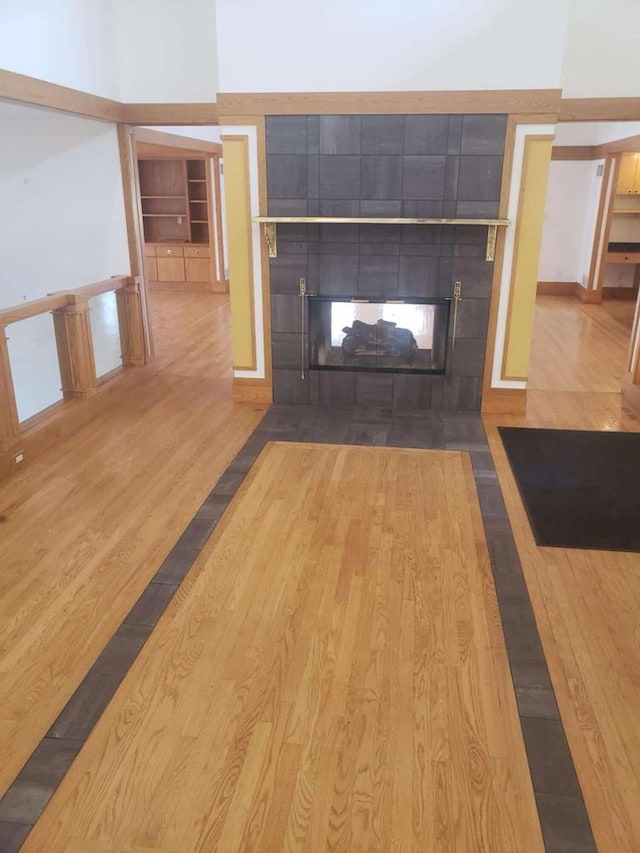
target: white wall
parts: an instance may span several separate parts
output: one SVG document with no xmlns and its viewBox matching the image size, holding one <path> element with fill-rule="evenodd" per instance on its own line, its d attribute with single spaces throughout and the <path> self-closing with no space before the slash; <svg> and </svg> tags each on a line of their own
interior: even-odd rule
<svg viewBox="0 0 640 853">
<path fill-rule="evenodd" d="M 383 0 L 325 0 L 315 3 L 298 0 L 217 0 L 219 78 L 220 92 L 285 91 L 501 89 L 508 88 L 559 88 L 568 0 L 539 0 L 535 3 L 511 0 L 405 0 L 399 4 Z"/>
<path fill-rule="evenodd" d="M 19 105 L 0 103 L 0 220 L 0 308 L 53 291 L 76 287 L 117 274 L 130 272 L 116 127 L 101 122 Z"/>
<path fill-rule="evenodd" d="M 112 0 L 116 38 L 116 49 L 121 99 L 126 102 L 215 102 L 218 85 L 216 54 L 216 23 L 215 0 Z M 251 21 L 245 21 L 242 36 L 253 26 Z"/>
<path fill-rule="evenodd" d="M 598 145 L 640 134 L 640 122 L 561 122 L 556 127 L 556 134 L 555 145 Z"/>
<path fill-rule="evenodd" d="M 29 107 L 0 103 L 0 258 L 0 309 L 59 290 L 74 288 L 130 271 L 116 127 L 100 122 Z M 21 420 L 28 417 L 60 398 L 60 383 L 51 315 L 42 316 L 9 326 L 9 348 Z M 106 343 L 96 339 L 99 373 L 118 365 L 113 356 L 113 341 Z"/>
<path fill-rule="evenodd" d="M 639 96 L 638 79 L 640 72 L 640 3 L 633 0 L 570 0 L 568 25 L 562 72 L 562 89 L 565 97 L 588 97 Z"/>
<path fill-rule="evenodd" d="M 31 76 L 105 97 L 118 99 L 118 76 L 115 64 L 115 44 L 111 0 L 0 0 L 0 68 Z"/>
<path fill-rule="evenodd" d="M 588 275 L 602 179 L 597 173 L 597 166 L 605 161 L 552 161 L 550 166 L 538 276 L 539 281 L 577 282 L 584 286 L 583 277 Z"/>
</svg>

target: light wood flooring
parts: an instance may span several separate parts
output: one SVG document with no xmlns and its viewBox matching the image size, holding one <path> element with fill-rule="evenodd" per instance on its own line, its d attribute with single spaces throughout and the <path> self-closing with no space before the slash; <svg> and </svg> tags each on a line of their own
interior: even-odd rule
<svg viewBox="0 0 640 853">
<path fill-rule="evenodd" d="M 0 513 L 9 516 L 0 533 L 0 791 L 9 784 L 127 612 L 218 477 L 262 416 L 259 407 L 231 403 L 228 304 L 225 297 L 154 295 L 158 356 L 156 376 L 142 390 L 127 377 L 86 405 L 95 406 L 95 420 L 0 487 Z M 600 852 L 640 851 L 640 776 L 637 767 L 640 750 L 640 555 L 538 548 L 533 539 L 498 435 L 497 424 L 588 429 L 640 430 L 640 421 L 622 408 L 616 376 L 623 367 L 628 334 L 622 314 L 632 306 L 613 302 L 597 306 L 558 302 L 563 315 L 552 316 L 557 297 L 545 297 L 539 302 L 527 412 L 523 418 L 484 418 L 570 746 Z M 125 771 L 146 772 L 189 786 L 189 767 L 158 747 L 174 720 L 176 693 L 154 712 L 158 726 L 144 745 L 136 733 L 151 685 L 142 672 L 143 693 L 131 693 L 128 678 L 106 715 L 120 714 L 107 739 L 101 722 L 86 747 L 96 756 L 94 743 L 103 744 L 111 762 L 84 765 L 87 776 L 70 776 L 95 803 L 95 817 L 84 799 L 77 837 L 61 849 L 85 853 L 121 853 L 120 841 L 86 842 L 86 838 L 116 838 L 115 815 L 101 808 L 102 792 L 124 809 L 144 809 L 146 793 L 127 787 Z M 341 818 L 330 831 L 376 839 L 377 825 L 364 826 L 378 778 L 372 769 L 354 782 L 342 768 Z M 508 742 L 520 769 L 522 745 L 510 729 L 514 704 L 508 689 L 497 719 L 507 721 L 507 730 L 491 741 L 477 738 L 487 751 L 470 750 L 468 767 L 482 770 L 480 785 L 463 790 L 451 803 L 460 811 L 487 783 L 485 756 Z M 234 797 L 219 789 L 228 807 L 224 826 L 209 827 L 213 833 L 226 832 L 252 808 L 249 796 L 254 780 L 233 764 L 226 779 L 234 781 Z M 184 843 L 170 841 L 176 805 L 165 796 L 166 819 L 155 808 L 149 824 L 151 844 L 171 843 L 162 853 L 185 853 Z M 259 720 L 247 745 L 239 734 L 235 745 L 251 749 L 252 764 L 282 732 L 283 718 Z M 189 751 L 210 698 L 206 689 L 188 715 L 180 746 Z M 316 803 L 311 771 L 301 792 L 300 824 L 334 804 Z M 484 699 L 472 696 L 485 709 L 500 678 L 505 651 L 494 643 L 498 669 L 481 673 Z M 369 749 L 375 739 L 369 724 L 380 705 L 371 705 L 344 742 L 354 751 L 359 733 Z M 523 815 L 518 816 L 509 797 L 501 809 L 509 827 L 528 814 L 531 795 L 516 769 L 515 788 L 522 797 Z M 495 639 L 493 586 L 486 583 L 483 604 L 470 597 L 477 618 L 485 611 L 488 635 Z M 136 745 L 119 771 L 112 750 L 130 740 Z M 209 632 L 218 601 L 197 612 L 193 616 Z M 186 611 L 188 584 L 165 616 L 167 621 Z M 46 811 L 53 839 L 73 838 L 76 830 L 56 824 Z M 321 755 L 309 754 L 324 774 L 334 755 L 331 742 Z M 50 808 L 69 814 L 67 780 Z M 254 697 L 247 689 L 230 722 L 236 725 Z M 337 661 L 331 630 L 326 632 L 323 659 Z M 556 344 L 566 338 L 582 356 L 565 358 Z M 281 754 L 287 768 L 300 758 L 295 744 Z M 483 559 L 479 558 L 469 580 L 487 575 Z M 260 780 L 266 797 L 276 788 L 273 776 Z M 379 635 L 381 648 L 387 643 L 391 615 Z M 154 632 L 151 641 L 168 643 L 174 635 Z M 189 669 L 191 658 L 182 656 L 167 660 Z M 256 612 L 246 628 L 265 630 Z M 359 630 L 355 639 L 364 653 L 368 634 Z M 260 604 L 276 606 L 268 586 Z M 218 698 L 229 707 L 231 682 Z M 589 329 L 589 346 L 577 346 L 585 328 Z M 370 624 L 383 625 L 378 603 Z M 42 841 L 38 851 L 50 850 L 48 837 L 33 834 Z M 290 633 L 278 654 L 290 654 Z M 424 725 L 436 725 L 442 718 L 435 712 Z M 210 745 L 214 756 L 219 754 L 221 740 Z M 458 652 L 469 635 L 458 634 Z M 413 817 L 422 821 L 426 813 L 419 807 Z M 615 351 L 617 362 L 612 367 L 606 359 Z M 386 685 L 388 702 L 398 700 Z M 379 670 L 373 664 L 368 672 L 377 679 Z M 478 662 L 491 657 L 475 650 Z M 149 666 L 162 667 L 161 654 Z M 540 848 L 536 825 L 532 844 Z M 207 791 L 195 791 L 196 804 Z"/>
<path fill-rule="evenodd" d="M 537 297 L 528 385 L 528 389 L 539 391 L 604 392 L 619 393 L 628 352 L 633 316 L 634 302 L 630 300 L 607 299 L 600 304 L 585 304 L 571 296 L 542 295 Z"/>
<path fill-rule="evenodd" d="M 0 486 L 0 516 L 7 516 L 0 529 L 0 794 L 6 790 L 153 575 L 209 491 L 262 417 L 262 407 L 232 402 L 228 296 L 183 296 L 164 293 L 152 295 L 157 352 L 156 373 L 139 385 L 133 370 L 85 405 L 92 407 L 93 419 L 86 427 L 60 439 L 59 443 Z"/>
<path fill-rule="evenodd" d="M 469 457 L 465 453 L 272 442 L 268 444 L 26 843 L 24 851 L 186 851 L 376 850 L 529 852 L 543 849 Z"/>
<path fill-rule="evenodd" d="M 484 416 L 485 426 L 511 522 L 556 695 L 599 853 L 637 853 L 640 849 L 640 649 L 640 554 L 545 548 L 536 546 L 497 429 L 497 425 L 578 429 L 640 431 L 640 421 L 622 408 L 619 390 L 628 342 L 633 303 L 608 301 L 600 305 L 584 305 L 571 298 L 548 296 L 538 299 L 531 368 L 532 384 L 525 417 Z"/>
</svg>

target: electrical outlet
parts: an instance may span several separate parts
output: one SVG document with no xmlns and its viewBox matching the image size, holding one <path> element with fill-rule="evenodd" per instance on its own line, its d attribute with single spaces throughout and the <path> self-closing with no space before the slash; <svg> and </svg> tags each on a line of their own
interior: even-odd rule
<svg viewBox="0 0 640 853">
<path fill-rule="evenodd" d="M 183 225 L 183 218 L 182 216 L 178 216 L 177 219 L 177 224 L 181 225 L 182 223 Z"/>
<path fill-rule="evenodd" d="M 602 177 L 604 168 L 603 164 L 598 164 L 597 167 L 596 172 L 596 176 L 601 177 Z"/>
<path fill-rule="evenodd" d="M 20 452 L 14 455 L 14 463 L 17 464 L 22 463 L 24 460 L 24 452 Z"/>
</svg>

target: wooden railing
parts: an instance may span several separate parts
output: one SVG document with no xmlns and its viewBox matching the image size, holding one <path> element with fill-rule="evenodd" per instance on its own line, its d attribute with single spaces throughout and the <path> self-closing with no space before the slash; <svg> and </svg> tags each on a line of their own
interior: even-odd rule
<svg viewBox="0 0 640 853">
<path fill-rule="evenodd" d="M 62 385 L 63 400 L 88 399 L 96 393 L 98 388 L 88 302 L 92 297 L 111 292 L 116 292 L 122 363 L 125 367 L 144 364 L 146 359 L 142 307 L 138 283 L 133 277 L 117 276 L 107 280 L 90 284 L 74 290 L 57 292 L 42 298 L 0 311 L 0 451 L 5 452 L 18 446 L 22 430 L 19 421 L 9 356 L 6 329 L 12 324 L 46 313 L 52 313 Z"/>
</svg>

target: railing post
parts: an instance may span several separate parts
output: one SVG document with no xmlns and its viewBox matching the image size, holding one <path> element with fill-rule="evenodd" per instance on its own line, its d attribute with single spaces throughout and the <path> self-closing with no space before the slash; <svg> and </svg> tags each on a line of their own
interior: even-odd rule
<svg viewBox="0 0 640 853">
<path fill-rule="evenodd" d="M 62 385 L 63 399 L 88 399 L 96 393 L 97 384 L 88 301 L 86 297 L 69 294 L 67 305 L 52 312 L 53 316 Z"/>
<path fill-rule="evenodd" d="M 138 281 L 132 277 L 124 287 L 116 291 L 122 360 L 124 366 L 143 366 L 146 361 L 142 304 Z"/>
<path fill-rule="evenodd" d="M 19 423 L 12 376 L 11 372 L 5 325 L 0 325 L 0 450 L 6 450 L 14 444 L 19 432 Z"/>
</svg>

